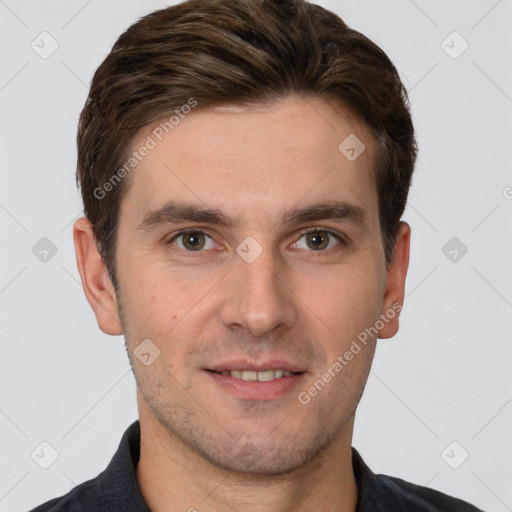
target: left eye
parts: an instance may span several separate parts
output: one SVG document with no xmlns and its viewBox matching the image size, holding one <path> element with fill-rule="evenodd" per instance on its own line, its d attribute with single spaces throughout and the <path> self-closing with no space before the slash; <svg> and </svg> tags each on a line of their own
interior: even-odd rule
<svg viewBox="0 0 512 512">
<path fill-rule="evenodd" d="M 204 232 L 200 231 L 189 231 L 183 232 L 177 234 L 170 242 L 175 244 L 181 249 L 189 251 L 199 251 L 203 249 L 212 249 L 215 245 L 212 238 Z M 211 246 L 209 248 L 207 242 L 211 242 Z M 174 242 L 182 240 L 181 244 Z"/>
<path fill-rule="evenodd" d="M 332 244 L 333 240 L 338 244 L 343 242 L 342 238 L 331 231 L 321 230 L 317 229 L 303 233 L 299 242 L 295 243 L 294 246 L 301 249 L 311 249 L 315 251 L 321 251 L 332 248 L 334 246 Z M 305 237 L 306 246 L 299 247 L 300 241 Z"/>
</svg>

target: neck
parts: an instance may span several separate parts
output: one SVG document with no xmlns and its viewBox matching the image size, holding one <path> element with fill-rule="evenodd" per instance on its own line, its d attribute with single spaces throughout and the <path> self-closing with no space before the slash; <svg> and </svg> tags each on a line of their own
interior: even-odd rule
<svg viewBox="0 0 512 512">
<path fill-rule="evenodd" d="M 235 473 L 214 466 L 164 429 L 148 409 L 139 407 L 141 434 L 140 458 L 136 471 L 138 484 L 145 501 L 152 512 L 200 512 L 207 510 L 212 512 L 250 510 L 254 512 L 296 512 L 307 510 L 321 510 L 325 512 L 354 512 L 357 504 L 357 486 L 352 467 L 351 447 L 353 419 L 347 433 L 342 433 L 321 453 L 312 460 L 286 474 L 275 476 L 251 475 Z"/>
</svg>

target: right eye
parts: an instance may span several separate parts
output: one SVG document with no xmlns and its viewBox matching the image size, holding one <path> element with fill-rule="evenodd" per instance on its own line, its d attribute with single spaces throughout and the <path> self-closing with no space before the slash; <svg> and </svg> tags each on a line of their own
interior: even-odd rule
<svg viewBox="0 0 512 512">
<path fill-rule="evenodd" d="M 175 245 L 181 249 L 190 252 L 200 252 L 203 248 L 212 249 L 215 245 L 211 237 L 202 231 L 193 229 L 187 229 L 179 232 L 169 240 L 169 244 Z M 210 247 L 206 247 L 208 242 L 210 241 L 212 245 Z"/>
</svg>

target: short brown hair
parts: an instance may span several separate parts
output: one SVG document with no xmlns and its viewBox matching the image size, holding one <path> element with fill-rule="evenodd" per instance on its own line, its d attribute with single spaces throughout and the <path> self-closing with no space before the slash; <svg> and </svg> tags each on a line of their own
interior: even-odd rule
<svg viewBox="0 0 512 512">
<path fill-rule="evenodd" d="M 108 197 L 99 197 L 97 192 L 128 159 L 131 144 L 141 128 L 173 114 L 193 98 L 201 109 L 226 104 L 248 105 L 275 101 L 290 94 L 313 94 L 327 99 L 338 100 L 369 126 L 373 134 L 378 160 L 375 171 L 379 201 L 379 216 L 386 262 L 390 262 L 396 237 L 406 202 L 416 158 L 417 148 L 407 94 L 396 69 L 385 53 L 364 35 L 350 28 L 335 14 L 317 5 L 301 0 L 189 0 L 145 16 L 131 26 L 118 38 L 111 51 L 94 74 L 89 95 L 80 117 L 77 139 L 78 149 L 77 182 L 81 189 L 85 215 L 91 223 L 98 248 L 116 288 L 115 255 L 119 205 L 130 180 L 124 179 L 109 189 Z"/>
</svg>

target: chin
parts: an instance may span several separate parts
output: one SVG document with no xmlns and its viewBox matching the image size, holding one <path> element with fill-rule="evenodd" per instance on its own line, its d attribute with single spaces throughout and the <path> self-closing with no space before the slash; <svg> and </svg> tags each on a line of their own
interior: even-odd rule
<svg viewBox="0 0 512 512">
<path fill-rule="evenodd" d="M 208 443 L 204 438 L 198 443 L 198 437 L 186 443 L 201 457 L 217 468 L 242 475 L 268 477 L 287 474 L 297 470 L 314 459 L 330 444 L 333 436 L 327 437 L 324 432 L 323 436 L 304 439 L 303 432 L 300 439 L 287 435 L 280 439 L 273 437 L 272 441 L 268 437 L 256 439 L 240 439 L 226 438 L 221 441 L 214 441 L 210 438 Z"/>
</svg>

